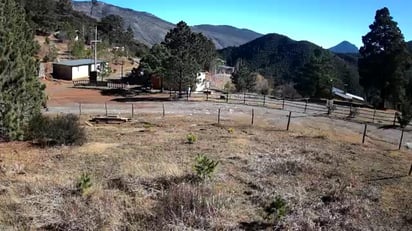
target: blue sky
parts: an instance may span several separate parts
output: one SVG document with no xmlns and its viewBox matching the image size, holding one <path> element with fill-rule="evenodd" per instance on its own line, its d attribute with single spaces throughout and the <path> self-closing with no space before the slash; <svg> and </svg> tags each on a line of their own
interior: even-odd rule
<svg viewBox="0 0 412 231">
<path fill-rule="evenodd" d="M 173 23 L 183 20 L 190 25 L 206 24 L 221 25 L 229 25 L 253 30 L 263 34 L 270 33 L 277 33 L 286 35 L 295 40 L 307 40 L 315 43 L 325 48 L 329 48 L 344 40 L 350 41 L 359 47 L 362 43 L 361 37 L 369 31 L 368 26 L 373 22 L 376 10 L 386 6 L 402 31 L 406 41 L 412 40 L 412 16 L 407 15 L 412 13 L 412 0 L 204 0 L 200 1 L 190 0 L 105 0 L 105 2 L 139 11 L 146 11 Z"/>
</svg>

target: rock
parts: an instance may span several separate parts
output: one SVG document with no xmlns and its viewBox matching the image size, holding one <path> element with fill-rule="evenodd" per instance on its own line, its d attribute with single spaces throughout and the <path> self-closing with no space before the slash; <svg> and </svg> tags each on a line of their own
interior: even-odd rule
<svg viewBox="0 0 412 231">
<path fill-rule="evenodd" d="M 405 145 L 408 149 L 412 149 L 412 143 L 406 143 Z"/>
</svg>

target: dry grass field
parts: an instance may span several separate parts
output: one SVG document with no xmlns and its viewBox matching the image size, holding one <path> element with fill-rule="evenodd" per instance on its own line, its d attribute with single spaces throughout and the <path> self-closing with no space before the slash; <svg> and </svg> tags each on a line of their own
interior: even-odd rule
<svg viewBox="0 0 412 231">
<path fill-rule="evenodd" d="M 123 125 L 99 124 L 92 127 L 86 126 L 88 140 L 84 146 L 41 149 L 26 143 L 0 143 L 0 230 L 262 230 L 412 230 L 412 177 L 407 176 L 412 159 L 411 154 L 405 151 L 394 151 L 382 144 L 359 144 L 359 134 L 348 131 L 336 133 L 327 128 L 317 129 L 294 126 L 291 132 L 281 131 L 263 120 L 254 126 L 245 125 L 240 118 L 236 120 L 224 120 L 222 125 L 216 125 L 210 117 L 169 115 L 164 118 L 152 115 L 141 115 L 138 120 Z M 212 178 L 203 182 L 194 175 L 195 158 L 199 153 L 220 162 Z M 91 186 L 82 191 L 77 185 L 83 173 L 90 177 Z M 187 143 L 187 136 L 190 132 L 198 138 L 193 144 Z"/>
</svg>

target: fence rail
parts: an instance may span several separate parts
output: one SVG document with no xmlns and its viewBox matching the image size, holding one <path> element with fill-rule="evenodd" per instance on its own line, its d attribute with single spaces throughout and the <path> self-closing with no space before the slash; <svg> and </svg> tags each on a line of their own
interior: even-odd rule
<svg viewBox="0 0 412 231">
<path fill-rule="evenodd" d="M 76 80 L 72 82 L 75 87 L 106 87 L 112 89 L 125 89 L 129 86 L 127 84 L 115 81 L 100 81 L 92 82 L 88 80 Z"/>
<path fill-rule="evenodd" d="M 195 114 L 198 115 L 217 116 L 216 120 L 218 124 L 232 124 L 240 117 L 233 117 L 234 110 L 238 114 L 242 114 L 245 116 L 250 116 L 250 125 L 254 126 L 257 123 L 261 123 L 260 120 L 264 119 L 278 129 L 293 130 L 295 121 L 306 117 L 302 111 L 302 106 L 307 106 L 307 109 L 312 108 L 309 103 L 303 102 L 294 103 L 286 100 L 270 99 L 267 101 L 277 105 L 276 108 L 279 109 L 284 105 L 286 110 L 265 110 L 261 105 L 250 107 L 237 107 L 236 105 L 230 106 L 230 104 L 223 105 L 221 98 L 217 103 L 211 103 L 210 107 L 192 106 L 197 104 L 188 104 L 188 110 L 185 110 L 179 102 L 172 102 L 157 104 L 150 103 L 150 106 L 144 103 L 116 104 L 112 103 L 98 104 L 80 104 L 63 107 L 55 107 L 45 113 L 69 113 L 81 115 L 103 115 L 110 116 L 117 115 L 129 118 L 138 118 L 143 114 L 158 114 L 164 117 L 170 114 L 181 113 L 191 115 Z M 398 129 L 380 129 L 380 126 L 364 122 L 360 124 L 356 123 L 349 125 L 342 121 L 341 122 L 325 120 L 316 120 L 328 123 L 332 126 L 342 126 L 359 132 L 359 142 L 365 143 L 368 142 L 383 142 L 387 144 L 394 145 L 400 150 L 405 140 L 412 141 L 412 134 L 410 130 Z M 286 105 L 299 105 L 300 110 L 294 112 Z M 342 107 L 342 114 L 345 115 L 350 112 L 350 107 Z M 370 110 L 365 112 L 370 116 L 371 112 L 375 115 L 376 110 Z M 321 111 L 317 110 L 312 116 Z M 240 121 L 245 124 L 243 117 Z M 317 104 L 315 108 L 320 108 Z M 327 112 L 325 108 L 322 112 Z M 391 115 L 389 112 L 385 114 Z"/>
<path fill-rule="evenodd" d="M 393 126 L 400 125 L 397 119 L 397 111 L 386 111 L 362 107 L 356 104 L 352 104 L 349 106 L 334 104 L 332 108 L 328 108 L 327 104 L 325 99 L 324 106 L 318 102 L 317 103 L 309 102 L 309 100 L 294 100 L 278 99 L 268 96 L 244 93 L 245 94 L 240 94 L 216 93 L 218 94 L 207 95 L 205 96 L 207 101 L 236 104 L 243 104 L 253 106 L 260 106 L 268 108 L 284 110 L 300 113 L 311 114 L 326 114 L 333 117 L 365 123 L 370 123 L 384 125 L 391 125 Z"/>
</svg>

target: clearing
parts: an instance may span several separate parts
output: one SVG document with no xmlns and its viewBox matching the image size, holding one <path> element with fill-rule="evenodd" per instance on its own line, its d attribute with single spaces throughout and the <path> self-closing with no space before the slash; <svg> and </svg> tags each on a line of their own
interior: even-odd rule
<svg viewBox="0 0 412 231">
<path fill-rule="evenodd" d="M 240 113 L 236 116 L 224 116 L 221 125 L 217 125 L 215 115 L 197 114 L 167 114 L 164 118 L 159 114 L 142 113 L 132 122 L 120 125 L 104 125 L 86 126 L 88 141 L 84 146 L 41 149 L 26 143 L 0 143 L 0 229 L 21 230 L 166 230 L 205 229 L 232 230 L 412 230 L 412 177 L 407 176 L 412 157 L 408 151 L 394 151 L 393 145 L 370 140 L 364 145 L 360 144 L 360 132 L 347 125 L 340 127 L 340 122 L 323 123 L 317 127 L 318 118 L 304 122 L 295 122 L 290 132 L 284 131 L 284 124 L 275 123 L 272 116 L 261 117 L 253 127 L 249 125 L 250 115 Z M 202 183 L 194 174 L 195 158 L 199 153 L 219 162 L 212 179 Z M 81 194 L 76 186 L 83 173 L 90 177 L 92 186 Z M 187 144 L 187 136 L 190 132 L 198 138 L 194 144 Z M 211 105 L 199 104 L 203 109 Z"/>
</svg>

